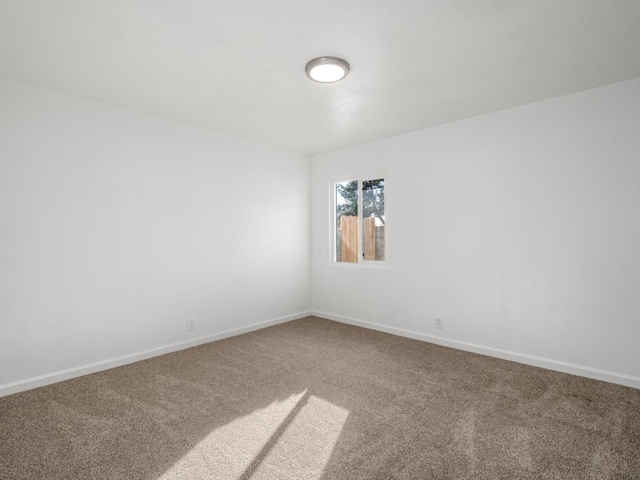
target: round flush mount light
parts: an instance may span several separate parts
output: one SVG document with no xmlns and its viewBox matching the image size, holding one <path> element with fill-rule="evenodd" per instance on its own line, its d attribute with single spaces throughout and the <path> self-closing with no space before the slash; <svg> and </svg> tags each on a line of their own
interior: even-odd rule
<svg viewBox="0 0 640 480">
<path fill-rule="evenodd" d="M 342 59 L 336 57 L 327 56 L 316 58 L 308 62 L 305 68 L 306 75 L 312 80 L 321 83 L 333 83 L 342 80 L 349 73 L 350 67 L 349 63 Z"/>
</svg>

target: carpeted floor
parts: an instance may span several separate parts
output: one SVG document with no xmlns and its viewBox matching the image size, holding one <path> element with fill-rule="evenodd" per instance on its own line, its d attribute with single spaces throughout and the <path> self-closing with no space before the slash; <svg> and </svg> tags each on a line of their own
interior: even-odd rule
<svg viewBox="0 0 640 480">
<path fill-rule="evenodd" d="M 0 479 L 143 479 L 147 480 L 204 479 L 640 479 L 640 390 L 543 370 L 312 317 L 0 399 Z"/>
</svg>

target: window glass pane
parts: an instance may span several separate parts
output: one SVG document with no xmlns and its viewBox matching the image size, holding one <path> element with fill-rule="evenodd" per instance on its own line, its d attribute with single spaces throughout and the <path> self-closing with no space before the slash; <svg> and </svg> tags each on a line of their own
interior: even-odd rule
<svg viewBox="0 0 640 480">
<path fill-rule="evenodd" d="M 358 184 L 357 180 L 336 183 L 335 191 L 336 217 L 336 237 L 335 242 L 336 248 L 335 257 L 337 262 L 347 262 L 358 263 Z"/>
<path fill-rule="evenodd" d="M 385 210 L 384 187 L 384 179 L 371 180 L 363 181 L 362 194 L 363 222 L 363 256 L 364 260 L 385 261 Z"/>
</svg>

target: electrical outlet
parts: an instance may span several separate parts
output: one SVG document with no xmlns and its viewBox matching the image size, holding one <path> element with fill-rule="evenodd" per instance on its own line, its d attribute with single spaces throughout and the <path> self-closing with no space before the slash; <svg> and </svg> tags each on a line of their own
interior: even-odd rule
<svg viewBox="0 0 640 480">
<path fill-rule="evenodd" d="M 439 317 L 438 316 L 435 320 L 435 327 L 438 329 L 443 329 L 443 319 Z"/>
<path fill-rule="evenodd" d="M 195 319 L 189 319 L 188 318 L 186 327 L 187 331 L 194 331 L 195 329 Z"/>
</svg>

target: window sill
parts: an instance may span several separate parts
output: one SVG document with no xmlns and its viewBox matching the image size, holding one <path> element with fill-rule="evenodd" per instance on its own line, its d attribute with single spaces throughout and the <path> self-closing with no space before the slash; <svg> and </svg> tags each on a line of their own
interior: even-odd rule
<svg viewBox="0 0 640 480">
<path fill-rule="evenodd" d="M 329 266 L 340 268 L 354 268 L 377 269 L 390 269 L 389 261 L 380 262 L 368 261 L 358 263 L 346 262 L 341 262 L 331 261 Z"/>
</svg>

